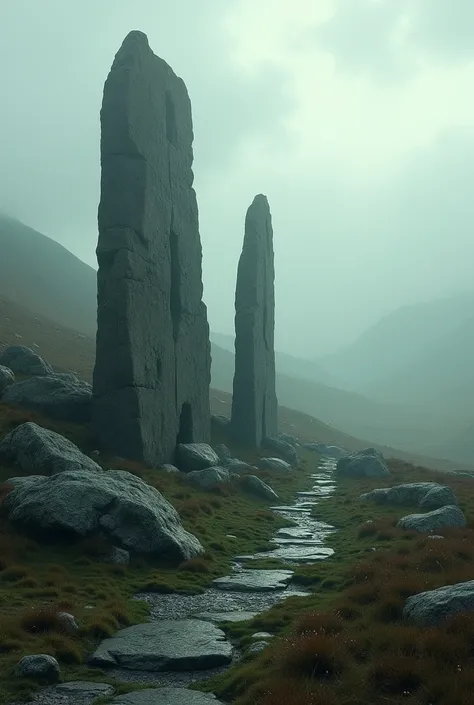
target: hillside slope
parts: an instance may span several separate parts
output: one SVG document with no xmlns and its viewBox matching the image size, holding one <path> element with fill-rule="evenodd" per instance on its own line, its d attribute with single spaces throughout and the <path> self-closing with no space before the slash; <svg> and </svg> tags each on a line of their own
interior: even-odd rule
<svg viewBox="0 0 474 705">
<path fill-rule="evenodd" d="M 95 344 L 93 340 L 68 328 L 58 325 L 44 317 L 35 315 L 19 305 L 10 301 L 4 297 L 0 297 L 0 345 L 20 344 L 34 347 L 44 358 L 60 371 L 74 370 L 80 377 L 91 381 L 94 362 Z M 337 429 L 307 414 L 279 405 L 279 430 L 295 434 L 308 441 L 319 441 L 344 447 L 350 450 L 357 450 L 374 444 L 371 441 L 360 439 L 341 432 Z M 418 454 L 401 451 L 389 446 L 375 444 L 385 455 L 446 472 L 452 472 L 462 470 L 474 470 L 474 463 L 458 462 L 422 456 Z M 211 412 L 230 416 L 231 398 L 230 393 L 212 388 L 211 393 Z"/>
<path fill-rule="evenodd" d="M 317 362 L 331 374 L 345 382 L 345 388 L 350 388 L 363 393 L 373 393 L 387 379 L 393 378 L 403 379 L 404 371 L 430 351 L 431 347 L 450 337 L 457 328 L 462 326 L 474 314 L 474 292 L 401 308 L 384 317 L 376 324 L 363 333 L 357 340 L 337 353 L 325 356 Z M 383 391 L 377 395 L 383 397 Z M 395 387 L 391 384 L 390 391 Z"/>
<path fill-rule="evenodd" d="M 16 220 L 0 214 L 0 294 L 30 310 L 38 313 L 63 326 L 72 326 L 75 330 L 90 336 L 95 336 L 96 320 L 96 272 L 55 241 Z"/>
</svg>

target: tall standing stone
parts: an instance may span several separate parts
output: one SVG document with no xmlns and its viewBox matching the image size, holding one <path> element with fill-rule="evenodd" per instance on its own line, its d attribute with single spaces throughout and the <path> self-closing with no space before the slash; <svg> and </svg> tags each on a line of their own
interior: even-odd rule
<svg viewBox="0 0 474 705">
<path fill-rule="evenodd" d="M 154 55 L 144 34 L 135 30 L 127 36 L 117 54 L 105 84 L 101 114 L 101 196 L 98 215 L 98 326 L 93 388 L 93 427 L 104 448 L 117 455 L 154 464 L 172 461 L 177 442 L 208 441 L 210 432 L 209 388 L 210 382 L 210 346 L 206 307 L 202 300 L 202 254 L 198 223 L 198 209 L 193 184 L 192 118 L 190 100 L 184 83 L 163 60 Z"/>
<path fill-rule="evenodd" d="M 274 317 L 275 310 L 273 233 L 270 210 L 266 196 L 257 195 L 247 212 L 243 248 L 238 267 L 235 301 L 235 371 L 233 385 L 232 414 L 231 424 L 234 438 L 242 444 L 260 447 L 263 439 L 277 434 L 277 401 L 275 387 Z"/>
</svg>

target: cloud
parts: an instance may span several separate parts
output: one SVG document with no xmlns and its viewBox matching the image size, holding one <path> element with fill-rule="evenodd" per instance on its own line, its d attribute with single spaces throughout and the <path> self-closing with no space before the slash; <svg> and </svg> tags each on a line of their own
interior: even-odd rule
<svg viewBox="0 0 474 705">
<path fill-rule="evenodd" d="M 151 46 L 186 82 L 193 106 L 195 142 L 195 185 L 198 197 L 203 248 L 204 290 L 212 327 L 223 332 L 232 332 L 235 276 L 242 243 L 245 213 L 255 194 L 263 191 L 269 199 L 274 221 L 278 347 L 310 357 L 344 343 L 385 312 L 403 304 L 472 286 L 474 246 L 470 232 L 474 153 L 474 104 L 471 98 L 474 73 L 471 36 L 473 3 L 457 0 L 455 12 L 446 0 L 237 0 L 229 4 L 218 0 L 134 0 L 84 0 L 80 3 L 65 3 L 61 0 L 18 0 L 2 6 L 0 56 L 2 79 L 0 205 L 57 240 L 91 264 L 95 263 L 96 217 L 99 194 L 99 112 L 104 80 L 122 40 L 131 28 L 146 31 Z"/>
</svg>

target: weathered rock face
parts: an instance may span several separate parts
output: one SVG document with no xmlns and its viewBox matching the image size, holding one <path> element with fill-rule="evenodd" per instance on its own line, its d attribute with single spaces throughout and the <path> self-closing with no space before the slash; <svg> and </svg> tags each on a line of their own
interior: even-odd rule
<svg viewBox="0 0 474 705">
<path fill-rule="evenodd" d="M 172 506 L 156 489 L 139 478 L 125 471 L 92 472 L 88 470 L 63 471 L 49 477 L 40 476 L 12 477 L 7 482 L 15 488 L 4 499 L 3 505 L 10 520 L 37 534 L 47 532 L 55 535 L 81 537 L 102 534 L 122 548 L 138 553 L 154 555 L 181 561 L 200 555 L 204 550 L 198 539 L 183 528 L 178 514 Z"/>
<path fill-rule="evenodd" d="M 172 461 L 176 442 L 208 441 L 210 430 L 209 388 L 210 382 L 210 347 L 206 308 L 202 300 L 202 254 L 198 223 L 198 212 L 193 183 L 192 121 L 190 101 L 184 83 L 163 60 L 154 55 L 144 34 L 133 30 L 126 38 L 117 54 L 105 85 L 101 116 L 101 198 L 99 207 L 98 276 L 98 327 L 93 389 L 93 427 L 104 447 L 117 455 L 154 464 Z"/>
<path fill-rule="evenodd" d="M 15 428 L 0 441 L 0 460 L 6 460 L 19 466 L 23 472 L 28 472 L 38 475 L 50 475 L 73 470 L 85 470 L 95 472 L 102 472 L 102 468 L 90 458 L 82 453 L 76 445 L 56 432 L 43 428 L 32 422 L 27 422 Z"/>
<path fill-rule="evenodd" d="M 270 210 L 265 196 L 257 195 L 246 214 L 244 244 L 238 267 L 235 301 L 235 370 L 233 388 L 231 429 L 234 438 L 242 444 L 260 447 L 263 438 L 277 436 L 277 401 L 275 387 L 274 316 L 275 303 L 274 294 L 274 266 L 273 235 Z"/>
</svg>

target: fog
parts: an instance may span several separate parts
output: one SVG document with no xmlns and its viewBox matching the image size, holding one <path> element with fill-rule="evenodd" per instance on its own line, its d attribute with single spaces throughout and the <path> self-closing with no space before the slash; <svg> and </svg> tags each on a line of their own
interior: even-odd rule
<svg viewBox="0 0 474 705">
<path fill-rule="evenodd" d="M 267 194 L 273 214 L 276 278 L 276 348 L 310 358 L 344 345 L 384 313 L 405 304 L 472 289 L 472 185 L 474 181 L 474 3 L 470 0 L 265 0 L 199 0 L 14 0 L 0 0 L 0 61 L 2 108 L 0 112 L 0 207 L 62 244 L 95 268 L 99 190 L 99 113 L 104 81 L 123 38 L 132 29 L 144 30 L 155 53 L 165 59 L 186 83 L 193 106 L 195 141 L 195 186 L 198 198 L 203 252 L 204 293 L 213 330 L 232 333 L 235 275 L 242 243 L 245 212 L 256 192 Z"/>
</svg>

